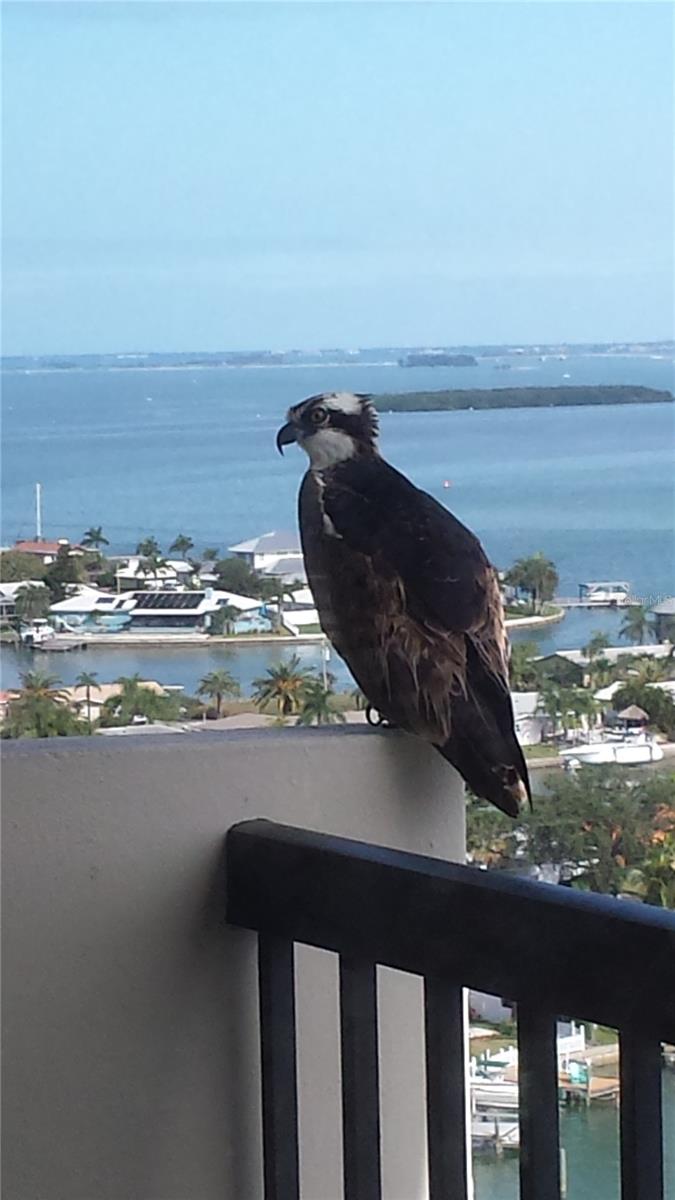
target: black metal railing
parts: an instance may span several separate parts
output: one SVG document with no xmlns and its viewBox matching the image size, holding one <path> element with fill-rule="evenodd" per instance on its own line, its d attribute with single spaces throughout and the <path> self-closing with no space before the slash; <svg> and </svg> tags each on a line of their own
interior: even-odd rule
<svg viewBox="0 0 675 1200">
<path fill-rule="evenodd" d="M 297 942 L 334 951 L 340 956 L 344 1192 L 346 1200 L 379 1200 L 381 1194 L 378 1077 L 376 964 L 423 976 L 425 988 L 429 1192 L 431 1200 L 462 1200 L 467 1194 L 464 1052 L 462 987 L 509 998 L 517 1004 L 520 1102 L 520 1200 L 560 1200 L 556 1020 L 563 1015 L 615 1027 L 620 1035 L 622 1200 L 661 1200 L 663 1189 L 661 1086 L 661 1042 L 675 1042 L 675 914 L 656 908 L 486 872 L 430 858 L 257 820 L 233 826 L 227 837 L 228 921 L 258 932 L 262 1059 L 263 1125 L 266 1200 L 297 1200 L 299 1193 L 293 944 Z"/>
</svg>

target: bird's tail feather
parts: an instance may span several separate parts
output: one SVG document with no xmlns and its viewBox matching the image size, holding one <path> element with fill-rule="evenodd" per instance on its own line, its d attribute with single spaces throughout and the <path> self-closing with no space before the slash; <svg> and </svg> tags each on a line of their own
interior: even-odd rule
<svg viewBox="0 0 675 1200">
<path fill-rule="evenodd" d="M 486 748 L 476 744 L 469 739 L 453 736 L 443 745 L 436 748 L 460 773 L 476 795 L 490 801 L 512 818 L 517 818 L 526 806 L 532 804 L 528 775 L 521 749 L 514 737 L 510 753 L 491 756 L 486 755 Z"/>
</svg>

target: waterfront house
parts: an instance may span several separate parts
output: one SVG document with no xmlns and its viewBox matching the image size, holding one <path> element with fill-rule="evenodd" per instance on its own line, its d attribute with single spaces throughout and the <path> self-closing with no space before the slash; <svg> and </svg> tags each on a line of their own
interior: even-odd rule
<svg viewBox="0 0 675 1200">
<path fill-rule="evenodd" d="M 231 553 L 245 561 L 251 568 L 264 574 L 273 576 L 284 582 L 291 582 L 296 580 L 305 581 L 306 575 L 299 537 L 296 532 L 279 532 L 273 531 L 250 540 L 242 542 L 228 548 Z"/>
<path fill-rule="evenodd" d="M 207 632 L 214 614 L 224 606 L 236 611 L 232 624 L 233 632 L 269 632 L 272 622 L 265 616 L 263 600 L 211 588 L 196 590 L 170 587 L 119 593 L 106 593 L 86 585 L 73 587 L 70 595 L 50 608 L 51 619 L 56 628 L 66 632 L 84 630 L 93 633 L 107 633 L 152 631 L 169 633 L 173 630 Z"/>
<path fill-rule="evenodd" d="M 547 655 L 535 658 L 545 676 L 554 680 L 564 686 L 581 686 L 588 682 L 587 670 L 590 664 L 589 658 L 580 650 L 559 650 Z M 670 655 L 672 647 L 667 644 L 631 645 L 608 647 L 602 651 L 602 658 L 613 664 L 623 657 L 630 656 L 644 656 L 657 659 L 666 658 Z"/>
<path fill-rule="evenodd" d="M 65 703 L 79 717 L 94 722 L 100 718 L 103 706 L 106 702 L 122 693 L 122 686 L 119 682 L 94 684 L 88 687 L 80 685 L 60 688 Z M 168 688 L 153 680 L 140 680 L 138 686 L 163 696 L 178 690 L 183 691 L 182 687 L 172 686 Z"/>
<path fill-rule="evenodd" d="M 299 535 L 295 532 L 273 531 L 259 536 L 253 539 L 239 543 L 228 548 L 229 552 L 244 560 L 251 567 L 256 570 L 261 571 L 277 565 L 280 559 L 295 557 L 301 554 Z"/>
<path fill-rule="evenodd" d="M 10 704 L 13 700 L 17 699 L 20 693 L 16 690 L 0 689 L 0 724 L 4 721 L 7 715 L 8 709 Z"/>
<path fill-rule="evenodd" d="M 308 629 L 313 633 L 319 633 L 319 617 L 311 590 L 305 587 L 284 594 L 280 611 L 277 602 L 267 602 L 266 611 L 271 614 L 274 622 L 280 619 L 282 625 L 290 632 L 297 636 Z"/>
<path fill-rule="evenodd" d="M 65 538 L 50 541 L 43 539 L 17 540 L 11 549 L 16 552 L 35 556 L 45 565 L 49 565 L 55 562 L 59 552 L 63 547 L 67 547 L 69 556 L 76 557 L 82 557 L 86 552 L 85 548 L 78 544 L 72 544 Z"/>
<path fill-rule="evenodd" d="M 264 604 L 262 600 L 210 588 L 202 590 L 157 590 L 137 591 L 124 598 L 124 610 L 129 616 L 128 631 L 133 633 L 145 631 L 169 632 L 176 630 L 208 633 L 214 614 L 225 607 L 235 610 L 238 615 L 233 621 L 233 632 L 271 631 L 271 622 L 263 615 Z"/>
<path fill-rule="evenodd" d="M 25 588 L 42 587 L 46 586 L 43 581 L 35 580 L 22 580 L 14 582 L 6 582 L 0 583 L 0 619 L 9 620 L 15 615 L 16 599 L 18 593 Z"/>
<path fill-rule="evenodd" d="M 118 626 L 127 623 L 124 614 L 125 597 L 112 593 L 106 593 L 88 585 L 72 585 L 67 588 L 68 593 L 64 599 L 51 605 L 50 610 L 55 628 L 63 630 L 78 629 L 85 625 L 93 627 L 97 624 L 105 625 L 110 623 L 106 618 L 114 613 L 116 620 L 112 623 Z"/>
<path fill-rule="evenodd" d="M 191 582 L 195 574 L 193 565 L 183 560 L 167 560 L 155 568 L 148 567 L 143 558 L 137 555 L 130 557 L 117 567 L 115 574 L 118 591 L 136 590 L 140 587 L 148 589 L 165 589 L 169 587 L 185 586 Z"/>
</svg>

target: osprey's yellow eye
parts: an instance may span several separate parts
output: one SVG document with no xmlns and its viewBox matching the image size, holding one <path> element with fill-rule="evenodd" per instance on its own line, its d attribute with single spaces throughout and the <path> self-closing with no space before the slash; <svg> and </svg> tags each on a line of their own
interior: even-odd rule
<svg viewBox="0 0 675 1200">
<path fill-rule="evenodd" d="M 311 410 L 310 417 L 312 424 L 319 426 L 325 424 L 329 415 L 326 407 L 319 405 Z"/>
</svg>

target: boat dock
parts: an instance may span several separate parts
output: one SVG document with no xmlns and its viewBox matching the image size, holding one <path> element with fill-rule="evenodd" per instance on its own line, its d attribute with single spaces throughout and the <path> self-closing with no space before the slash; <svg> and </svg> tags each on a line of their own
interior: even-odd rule
<svg viewBox="0 0 675 1200">
<path fill-rule="evenodd" d="M 562 608 L 567 609 L 581 608 L 584 609 L 607 608 L 614 608 L 636 606 L 641 606 L 644 602 L 641 598 L 629 596 L 621 600 L 604 600 L 574 597 L 557 597 L 556 595 L 552 603 Z"/>
<path fill-rule="evenodd" d="M 611 1101 L 618 1104 L 620 1093 L 620 1079 L 612 1076 L 589 1075 L 588 1079 L 573 1081 L 568 1075 L 564 1074 L 559 1077 L 559 1092 L 565 1104 L 582 1103 L 588 1106 L 595 1101 Z"/>
<path fill-rule="evenodd" d="M 554 603 L 563 608 L 616 608 L 643 605 L 643 599 L 631 595 L 631 584 L 626 581 L 590 581 L 578 584 L 578 595 L 574 597 L 556 597 Z"/>
<path fill-rule="evenodd" d="M 88 643 L 81 639 L 67 638 L 56 636 L 37 642 L 29 647 L 36 651 L 52 653 L 62 653 L 75 650 L 87 649 Z"/>
<path fill-rule="evenodd" d="M 485 1115 L 478 1118 L 473 1118 L 471 1124 L 471 1137 L 473 1149 L 480 1151 L 491 1151 L 500 1156 L 505 1150 L 518 1151 L 520 1147 L 519 1124 L 517 1117 L 508 1118 Z"/>
</svg>

